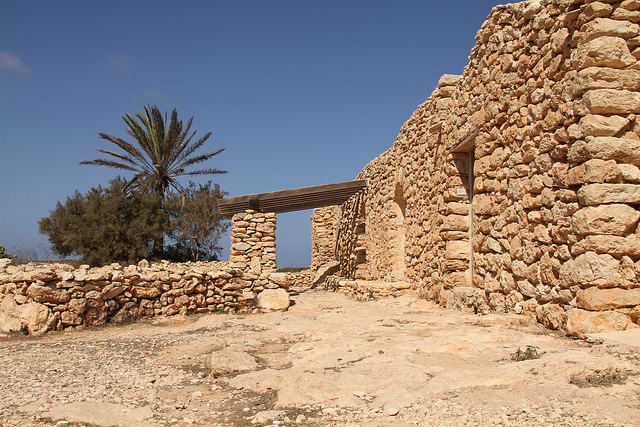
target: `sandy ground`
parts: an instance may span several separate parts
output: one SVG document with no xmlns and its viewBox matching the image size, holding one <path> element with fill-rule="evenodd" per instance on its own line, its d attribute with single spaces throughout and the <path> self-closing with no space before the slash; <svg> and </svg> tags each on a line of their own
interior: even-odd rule
<svg viewBox="0 0 640 427">
<path fill-rule="evenodd" d="M 212 315 L 152 319 L 131 325 L 49 334 L 40 338 L 0 336 L 0 425 L 5 426 L 180 426 L 187 425 L 226 426 L 279 425 L 336 426 L 640 426 L 640 329 L 577 341 L 545 330 L 528 318 L 512 315 L 478 316 L 445 309 L 411 296 L 361 303 L 338 293 L 310 290 L 293 297 L 295 303 L 288 311 L 247 315 Z M 525 355 L 541 357 L 518 361 L 511 360 L 519 352 Z"/>
</svg>

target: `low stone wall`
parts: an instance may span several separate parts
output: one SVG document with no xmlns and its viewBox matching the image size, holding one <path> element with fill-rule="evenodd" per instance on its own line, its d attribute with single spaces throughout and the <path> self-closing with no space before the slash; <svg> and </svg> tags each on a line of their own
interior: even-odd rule
<svg viewBox="0 0 640 427">
<path fill-rule="evenodd" d="M 321 285 L 321 289 L 336 292 L 341 292 L 359 301 L 371 301 L 383 298 L 396 297 L 409 294 L 415 294 L 410 283 L 402 282 L 368 281 L 369 280 L 348 279 L 338 276 L 328 276 Z"/>
<path fill-rule="evenodd" d="M 81 267 L 76 269 L 66 264 L 42 264 L 12 265 L 10 260 L 4 258 L 0 263 L 0 330 L 7 332 L 23 331 L 37 336 L 51 330 L 62 330 L 79 327 L 128 322 L 140 317 L 178 314 L 220 312 L 250 312 L 263 309 L 283 309 L 288 307 L 288 281 L 285 274 L 274 272 L 261 274 L 259 282 L 251 275 L 224 262 L 171 264 L 167 262 L 151 264 L 144 260 L 138 264 L 124 267 L 118 264 L 97 268 Z"/>
</svg>

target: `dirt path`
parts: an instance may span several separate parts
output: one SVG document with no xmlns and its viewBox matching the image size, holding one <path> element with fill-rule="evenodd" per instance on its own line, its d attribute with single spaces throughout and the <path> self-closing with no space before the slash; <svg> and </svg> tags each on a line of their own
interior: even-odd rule
<svg viewBox="0 0 640 427">
<path fill-rule="evenodd" d="M 42 338 L 10 337 L 0 338 L 0 425 L 5 426 L 83 425 L 118 426 L 208 425 L 212 426 L 292 425 L 315 426 L 443 426 L 627 426 L 640 425 L 640 339 L 636 329 L 623 337 L 627 345 L 608 340 L 588 343 L 551 334 L 527 318 L 511 315 L 477 316 L 443 309 L 409 296 L 364 303 L 351 300 L 341 294 L 309 290 L 298 295 L 289 311 L 251 315 L 211 315 L 199 317 L 156 319 L 135 325 L 50 334 Z M 524 354 L 528 346 L 542 357 L 518 362 L 510 360 L 519 348 Z"/>
</svg>

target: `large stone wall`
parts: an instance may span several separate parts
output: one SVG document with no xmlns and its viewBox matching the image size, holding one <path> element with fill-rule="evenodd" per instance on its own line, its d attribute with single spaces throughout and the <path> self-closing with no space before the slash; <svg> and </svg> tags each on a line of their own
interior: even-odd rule
<svg viewBox="0 0 640 427">
<path fill-rule="evenodd" d="M 245 277 L 245 272 L 222 262 L 172 264 L 167 262 L 150 264 L 144 260 L 138 264 L 124 267 L 118 264 L 97 268 L 85 266 L 75 269 L 67 264 L 44 264 L 12 265 L 10 260 L 4 258 L 0 263 L 0 331 L 7 332 L 24 331 L 37 336 L 51 330 L 61 330 L 79 327 L 128 322 L 141 317 L 195 313 L 224 312 L 250 312 L 255 310 L 287 307 L 273 305 L 275 292 L 276 304 L 283 304 L 283 296 L 288 307 L 288 279 L 281 273 L 264 273 L 262 282 L 257 284 L 252 276 Z"/>
<path fill-rule="evenodd" d="M 640 100 L 640 2 L 542 0 L 496 6 L 475 37 L 477 41 L 462 76 L 444 75 L 432 94 L 403 126 L 393 146 L 365 167 L 357 177 L 370 182 L 360 205 L 343 205 L 337 237 L 351 243 L 359 238 L 353 219 L 361 215 L 365 232 L 360 254 L 354 252 L 355 244 L 337 244 L 343 277 L 354 277 L 356 268 L 371 280 L 408 281 L 422 295 L 450 306 L 482 312 L 530 313 L 551 329 L 563 328 L 576 335 L 602 330 L 617 330 L 634 327 L 640 316 Z M 358 257 L 365 263 L 344 262 Z"/>
</svg>

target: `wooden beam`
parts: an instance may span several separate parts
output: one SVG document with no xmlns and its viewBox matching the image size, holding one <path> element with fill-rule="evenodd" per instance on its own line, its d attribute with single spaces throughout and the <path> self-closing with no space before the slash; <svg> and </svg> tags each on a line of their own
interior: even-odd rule
<svg viewBox="0 0 640 427">
<path fill-rule="evenodd" d="M 230 218 L 236 213 L 249 209 L 257 210 L 263 212 L 272 212 L 279 213 L 335 205 L 342 203 L 367 186 L 367 180 L 359 180 L 346 182 L 286 190 L 233 197 L 218 200 L 218 206 L 223 217 Z"/>
</svg>

